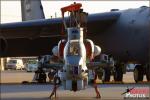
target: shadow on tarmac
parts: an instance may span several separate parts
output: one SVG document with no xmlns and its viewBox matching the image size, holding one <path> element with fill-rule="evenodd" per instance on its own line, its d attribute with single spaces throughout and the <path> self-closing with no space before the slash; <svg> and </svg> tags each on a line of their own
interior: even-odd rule
<svg viewBox="0 0 150 100">
<path fill-rule="evenodd" d="M 94 97 L 88 98 L 90 97 L 57 97 L 56 99 L 54 98 L 50 99 L 49 97 L 45 98 L 30 98 L 26 97 L 28 98 L 3 98 L 0 100 L 102 100 Z"/>
</svg>

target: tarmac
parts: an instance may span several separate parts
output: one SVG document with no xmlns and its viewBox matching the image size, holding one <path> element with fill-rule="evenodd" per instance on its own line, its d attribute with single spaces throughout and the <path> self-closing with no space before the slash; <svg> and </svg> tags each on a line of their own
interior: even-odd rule
<svg viewBox="0 0 150 100">
<path fill-rule="evenodd" d="M 1 85 L 1 100 L 50 100 L 49 96 L 52 90 L 53 86 L 51 85 Z M 136 88 L 143 87 L 149 88 L 149 85 L 147 84 L 100 84 L 102 85 L 98 85 L 101 95 L 101 100 L 120 100 L 124 99 L 125 95 L 121 95 L 122 93 L 126 91 L 127 87 L 133 88 L 132 87 Z M 92 86 L 88 86 L 87 89 L 76 92 L 69 91 L 67 90 L 63 90 L 63 87 L 60 87 L 57 92 L 57 97 L 56 99 L 52 98 L 52 100 L 100 100 L 96 98 L 96 95 L 94 90 Z"/>
<path fill-rule="evenodd" d="M 1 93 L 1 100 L 50 100 L 49 96 L 51 92 L 53 87 L 52 84 L 21 84 L 22 81 L 32 81 L 32 75 L 33 77 L 34 73 L 28 73 L 24 71 L 3 71 L 5 72 L 1 72 L 1 87 L 0 85 Z M 124 77 L 123 81 L 125 82 L 122 84 L 113 84 L 113 83 L 113 79 L 111 76 L 111 81 L 112 83 L 108 84 L 99 84 L 98 87 L 100 91 L 101 95 L 101 100 L 120 100 L 124 99 L 125 95 L 120 95 L 124 92 L 125 92 L 127 88 L 144 88 L 142 87 L 150 88 L 150 83 L 141 83 L 135 84 L 133 78 L 133 74 L 132 72 L 128 72 Z M 96 95 L 94 89 L 90 84 L 85 90 L 78 91 L 76 92 L 65 90 L 64 90 L 62 86 L 58 89 L 57 94 L 57 98 L 52 98 L 52 100 L 100 100 L 96 98 Z M 144 81 L 146 81 L 146 79 L 144 76 Z M 149 100 L 150 98 L 146 99 Z"/>
<path fill-rule="evenodd" d="M 18 71 L 14 70 L 9 70 L 5 71 L 1 71 L 1 76 L 0 74 L 1 78 L 1 82 L 0 83 L 22 83 L 22 81 L 26 81 L 31 82 L 33 78 L 34 74 L 34 72 L 29 72 L 17 70 Z M 123 83 L 135 83 L 133 76 L 133 72 L 127 72 L 127 73 L 123 75 Z M 113 84 L 114 80 L 113 82 L 113 76 L 111 76 L 111 80 L 110 80 Z M 144 76 L 144 80 L 142 81 L 146 82 L 147 80 L 146 81 L 146 76 Z M 101 81 L 97 81 L 100 83 L 101 83 Z M 48 77 L 47 80 L 48 82 Z"/>
</svg>

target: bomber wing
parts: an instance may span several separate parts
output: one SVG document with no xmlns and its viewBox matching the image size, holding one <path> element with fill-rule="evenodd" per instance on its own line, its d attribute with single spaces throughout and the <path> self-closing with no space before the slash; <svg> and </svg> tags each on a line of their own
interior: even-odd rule
<svg viewBox="0 0 150 100">
<path fill-rule="evenodd" d="M 7 41 L 6 51 L 2 53 L 2 51 L 5 46 L 1 47 L 1 56 L 33 56 L 50 54 L 52 48 L 62 37 L 61 33 L 62 31 L 62 19 L 60 18 L 55 18 L 53 19 L 47 19 L 27 21 L 14 23 L 9 23 L 1 24 L 1 30 L 0 39 L 2 40 L 1 36 L 2 37 L 5 38 Z M 120 16 L 120 12 L 108 12 L 104 13 L 92 14 L 88 16 L 87 25 L 88 33 L 99 33 L 105 31 L 114 24 L 119 17 Z M 2 41 L 0 46 L 4 45 Z"/>
</svg>

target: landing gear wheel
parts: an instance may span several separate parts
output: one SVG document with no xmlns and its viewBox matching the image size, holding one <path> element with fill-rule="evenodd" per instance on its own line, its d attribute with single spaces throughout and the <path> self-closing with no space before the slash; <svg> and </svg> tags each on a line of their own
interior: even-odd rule
<svg viewBox="0 0 150 100">
<path fill-rule="evenodd" d="M 110 80 L 111 73 L 109 68 L 105 68 L 103 69 L 102 82 L 109 82 Z"/>
<path fill-rule="evenodd" d="M 72 89 L 74 92 L 77 91 L 77 82 L 78 81 L 74 80 L 72 82 Z"/>
<path fill-rule="evenodd" d="M 114 76 L 114 80 L 118 82 L 122 82 L 123 80 L 123 71 L 122 67 L 116 67 L 115 69 Z"/>
<path fill-rule="evenodd" d="M 147 81 L 150 81 L 150 65 L 147 65 L 146 70 L 146 75 Z"/>
<path fill-rule="evenodd" d="M 144 73 L 143 68 L 141 65 L 136 65 L 135 69 L 134 70 L 134 79 L 136 83 L 140 81 L 143 81 L 143 77 Z"/>
</svg>

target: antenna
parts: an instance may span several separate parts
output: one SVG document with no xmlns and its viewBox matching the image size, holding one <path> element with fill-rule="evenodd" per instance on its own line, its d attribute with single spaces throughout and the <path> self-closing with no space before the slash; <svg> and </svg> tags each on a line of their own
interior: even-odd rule
<svg viewBox="0 0 150 100">
<path fill-rule="evenodd" d="M 57 13 L 55 11 L 55 18 L 57 18 Z"/>
</svg>

